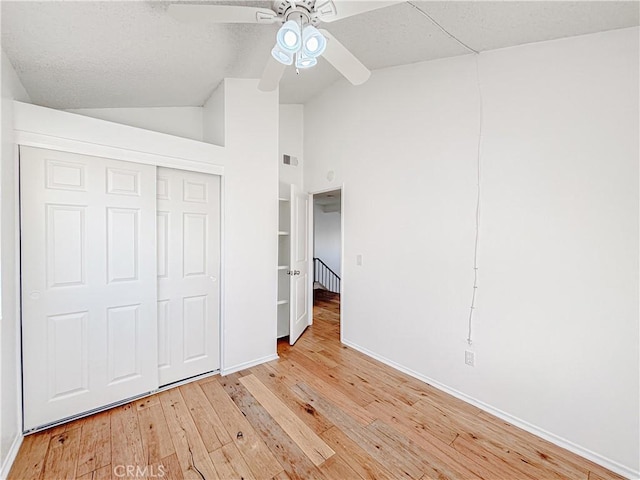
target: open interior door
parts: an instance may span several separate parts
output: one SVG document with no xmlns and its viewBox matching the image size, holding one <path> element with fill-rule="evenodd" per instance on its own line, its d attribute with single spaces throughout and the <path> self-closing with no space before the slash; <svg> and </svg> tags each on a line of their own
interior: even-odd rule
<svg viewBox="0 0 640 480">
<path fill-rule="evenodd" d="M 293 345 L 309 324 L 308 273 L 309 254 L 308 239 L 308 218 L 309 204 L 308 195 L 300 191 L 296 186 L 292 184 L 291 191 L 291 224 L 290 272 L 291 277 L 290 286 L 290 344 Z"/>
</svg>

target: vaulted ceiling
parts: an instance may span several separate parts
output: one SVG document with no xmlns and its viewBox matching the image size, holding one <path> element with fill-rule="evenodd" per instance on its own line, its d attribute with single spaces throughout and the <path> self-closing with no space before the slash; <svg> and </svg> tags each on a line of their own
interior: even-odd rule
<svg viewBox="0 0 640 480">
<path fill-rule="evenodd" d="M 201 106 L 224 77 L 259 78 L 274 42 L 277 25 L 254 25 L 184 24 L 167 14 L 167 1 L 2 1 L 2 46 L 34 103 L 55 108 L 173 106 Z M 434 21 L 473 50 L 481 51 L 640 25 L 638 1 L 604 1 L 420 1 L 403 2 L 323 25 L 372 70 L 409 63 L 467 54 L 468 50 L 436 25 Z M 289 67 L 280 85 L 280 103 L 304 103 L 342 77 L 322 58 L 317 66 L 297 74 Z M 186 2 L 213 3 L 271 7 L 271 1 Z"/>
</svg>

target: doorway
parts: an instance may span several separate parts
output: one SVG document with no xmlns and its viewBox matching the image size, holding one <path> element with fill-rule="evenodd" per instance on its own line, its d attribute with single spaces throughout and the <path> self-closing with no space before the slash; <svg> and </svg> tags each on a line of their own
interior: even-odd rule
<svg viewBox="0 0 640 480">
<path fill-rule="evenodd" d="M 342 240 L 343 236 L 342 193 L 341 188 L 313 194 L 312 236 L 313 240 L 313 313 L 314 320 L 322 321 L 326 328 L 340 337 L 341 309 L 341 295 L 343 291 L 342 278 L 343 253 Z"/>
</svg>

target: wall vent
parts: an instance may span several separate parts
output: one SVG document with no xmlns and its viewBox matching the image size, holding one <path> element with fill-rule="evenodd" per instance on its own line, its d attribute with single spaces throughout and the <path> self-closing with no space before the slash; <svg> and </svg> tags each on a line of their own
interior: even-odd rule
<svg viewBox="0 0 640 480">
<path fill-rule="evenodd" d="M 283 154 L 283 163 L 287 165 L 296 166 L 298 165 L 298 161 L 297 157 L 292 156 L 285 154 Z"/>
</svg>

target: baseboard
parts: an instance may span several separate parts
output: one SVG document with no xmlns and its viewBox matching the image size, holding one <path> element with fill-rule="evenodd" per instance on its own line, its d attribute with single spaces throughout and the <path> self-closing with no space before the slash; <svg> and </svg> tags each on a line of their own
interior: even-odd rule
<svg viewBox="0 0 640 480">
<path fill-rule="evenodd" d="M 0 480 L 6 480 L 9 474 L 11 468 L 15 460 L 23 440 L 23 436 L 21 434 L 17 434 L 10 448 L 7 456 L 4 461 L 0 470 Z"/>
<path fill-rule="evenodd" d="M 221 371 L 221 375 L 224 376 L 243 370 L 274 360 L 276 360 L 280 357 L 276 354 L 273 354 L 268 356 L 263 357 L 239 364 L 228 368 L 223 368 Z"/>
<path fill-rule="evenodd" d="M 509 423 L 589 460 L 629 479 L 640 479 L 640 472 L 614 461 L 536 426 L 493 407 L 490 405 L 449 387 L 367 349 L 342 338 L 342 343 L 389 366 L 426 383 L 442 391 L 479 408 Z"/>
</svg>

